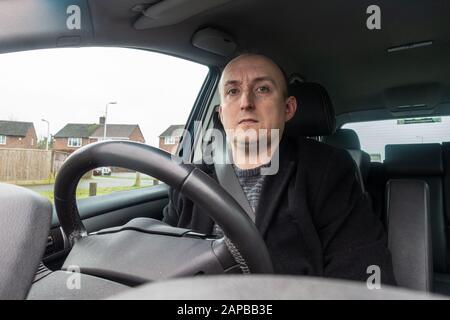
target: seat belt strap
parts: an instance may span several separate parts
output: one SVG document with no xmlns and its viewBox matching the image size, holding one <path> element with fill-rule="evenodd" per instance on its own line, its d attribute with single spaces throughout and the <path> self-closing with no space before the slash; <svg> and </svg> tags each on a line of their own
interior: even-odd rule
<svg viewBox="0 0 450 320">
<path fill-rule="evenodd" d="M 245 194 L 233 168 L 231 164 L 220 164 L 214 163 L 216 173 L 219 183 L 238 203 L 246 212 L 253 222 L 255 222 L 255 214 L 249 203 L 249 202 Z"/>
<path fill-rule="evenodd" d="M 222 143 L 216 143 L 215 139 L 213 142 L 215 158 L 214 166 L 219 184 L 233 197 L 249 216 L 254 223 L 255 221 L 255 214 L 245 194 L 229 159 L 229 155 L 227 152 L 227 142 L 225 136 L 225 132 L 218 116 L 218 112 L 214 111 L 213 118 L 214 128 L 220 130 L 224 138 Z"/>
</svg>

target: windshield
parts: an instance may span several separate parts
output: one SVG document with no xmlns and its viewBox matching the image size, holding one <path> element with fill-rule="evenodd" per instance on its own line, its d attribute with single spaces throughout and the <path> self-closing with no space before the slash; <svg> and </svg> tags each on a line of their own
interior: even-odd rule
<svg viewBox="0 0 450 320">
<path fill-rule="evenodd" d="M 60 167 L 71 153 L 88 144 L 104 140 L 127 140 L 145 143 L 173 153 L 177 147 L 179 139 L 174 130 L 184 127 L 195 100 L 208 72 L 208 67 L 166 55 L 141 50 L 121 48 L 61 48 L 4 54 L 0 55 L 0 69 L 4 76 L 0 78 L 1 93 L 0 99 L 0 181 L 25 186 L 53 200 L 53 183 Z M 158 180 L 121 168 L 102 167 L 87 173 L 79 184 L 77 198 L 158 185 Z"/>
</svg>

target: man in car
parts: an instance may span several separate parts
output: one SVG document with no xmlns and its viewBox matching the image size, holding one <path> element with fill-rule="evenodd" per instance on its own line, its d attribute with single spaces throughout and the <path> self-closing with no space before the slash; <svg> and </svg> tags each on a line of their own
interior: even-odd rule
<svg viewBox="0 0 450 320">
<path fill-rule="evenodd" d="M 355 172 L 356 166 L 346 150 L 337 149 L 311 139 L 301 138 L 294 142 L 284 135 L 285 123 L 293 117 L 297 108 L 296 98 L 288 94 L 286 77 L 277 64 L 265 56 L 246 54 L 233 59 L 224 69 L 219 85 L 221 103 L 219 108 L 220 118 L 230 143 L 234 170 L 251 207 L 254 212 L 254 221 L 266 244 L 273 261 L 275 273 L 329 277 L 366 281 L 372 274 L 373 270 L 379 270 L 382 283 L 395 284 L 390 253 L 387 247 L 387 237 L 379 218 L 372 212 L 369 200 L 362 191 Z M 197 230 L 206 233 L 220 232 L 220 228 L 198 207 L 176 190 L 170 190 L 170 202 L 164 211 L 164 221 L 170 225 Z M 237 157 L 239 153 L 248 155 L 250 145 L 261 137 L 245 134 L 251 130 L 257 131 L 278 129 L 280 139 L 267 139 L 267 151 L 271 156 L 278 150 L 279 162 L 279 172 L 271 176 L 262 174 L 262 169 L 270 165 L 270 159 L 248 161 L 249 157 Z M 213 166 L 203 166 L 203 170 L 217 180 Z"/>
</svg>

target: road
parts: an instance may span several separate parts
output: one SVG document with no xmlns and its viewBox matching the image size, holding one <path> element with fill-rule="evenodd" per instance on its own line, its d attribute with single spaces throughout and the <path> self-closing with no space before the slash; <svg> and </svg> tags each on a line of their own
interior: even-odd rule
<svg viewBox="0 0 450 320">
<path fill-rule="evenodd" d="M 131 186 L 135 184 L 136 174 L 127 172 L 122 172 L 120 173 L 113 173 L 112 176 L 94 176 L 90 179 L 83 180 L 79 183 L 78 188 L 83 189 L 89 189 L 89 183 L 93 182 L 97 182 L 97 188 L 110 187 Z M 54 187 L 54 184 L 46 184 L 48 185 L 25 186 L 25 187 L 37 192 L 53 191 Z M 141 186 L 149 186 L 153 185 L 153 179 L 146 175 L 141 174 Z"/>
</svg>

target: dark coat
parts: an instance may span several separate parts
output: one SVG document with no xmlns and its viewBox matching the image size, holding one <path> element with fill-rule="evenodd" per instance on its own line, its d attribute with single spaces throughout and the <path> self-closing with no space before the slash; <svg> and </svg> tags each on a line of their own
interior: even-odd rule
<svg viewBox="0 0 450 320">
<path fill-rule="evenodd" d="M 256 225 L 266 243 L 274 265 L 275 272 L 280 274 L 307 275 L 348 279 L 366 281 L 371 274 L 367 274 L 367 268 L 372 265 L 380 266 L 382 283 L 395 284 L 390 252 L 387 247 L 387 237 L 381 221 L 372 211 L 368 196 L 362 192 L 356 173 L 356 166 L 348 152 L 324 144 L 311 139 L 303 138 L 294 142 L 284 137 L 280 144 L 280 166 L 277 174 L 265 177 L 258 206 L 256 210 Z M 176 190 L 170 190 L 170 204 L 164 209 L 164 221 L 174 226 L 193 229 L 205 233 L 212 233 L 213 221 L 198 207 Z M 205 166 L 200 168 L 217 180 L 213 166 Z"/>
</svg>

